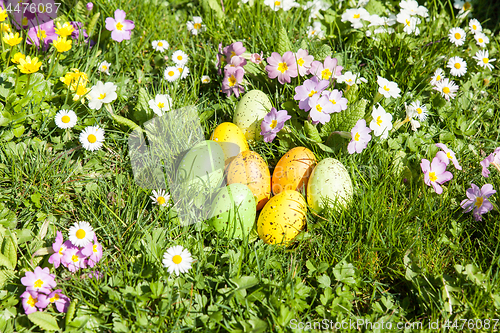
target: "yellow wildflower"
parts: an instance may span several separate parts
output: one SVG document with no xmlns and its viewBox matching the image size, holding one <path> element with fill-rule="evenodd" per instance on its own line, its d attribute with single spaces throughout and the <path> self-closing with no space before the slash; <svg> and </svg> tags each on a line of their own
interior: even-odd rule
<svg viewBox="0 0 500 333">
<path fill-rule="evenodd" d="M 37 57 L 32 58 L 28 56 L 24 59 L 20 58 L 18 67 L 21 71 L 23 73 L 27 74 L 31 74 L 37 72 L 40 68 L 43 62 L 39 61 Z"/>
<path fill-rule="evenodd" d="M 24 59 L 25 61 L 26 57 L 26 56 L 20 52 L 17 52 L 13 57 L 11 60 L 13 63 L 18 64 L 20 59 Z"/>
<path fill-rule="evenodd" d="M 55 32 L 61 37 L 67 37 L 71 36 L 71 35 L 74 30 L 73 26 L 68 22 L 66 22 L 61 26 L 62 25 L 58 22 L 56 25 Z"/>
<path fill-rule="evenodd" d="M 22 39 L 23 38 L 19 37 L 19 33 L 16 32 L 15 34 L 13 33 L 5 33 L 3 39 L 4 42 L 11 46 L 14 46 L 19 44 L 22 40 Z"/>
<path fill-rule="evenodd" d="M 8 16 L 7 11 L 8 10 L 0 8 L 0 22 L 1 22 L 5 21 Z"/>
<path fill-rule="evenodd" d="M 72 46 L 72 40 L 67 40 L 67 37 L 58 37 L 57 40 L 53 41 L 53 45 L 57 50 L 59 53 L 65 52 L 70 50 Z"/>
</svg>

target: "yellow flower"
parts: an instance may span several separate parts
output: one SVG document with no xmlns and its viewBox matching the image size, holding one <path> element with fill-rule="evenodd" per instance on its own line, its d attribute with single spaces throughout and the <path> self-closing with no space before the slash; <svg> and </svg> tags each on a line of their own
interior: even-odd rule
<svg viewBox="0 0 500 333">
<path fill-rule="evenodd" d="M 0 22 L 1 22 L 5 21 L 8 16 L 6 9 L 1 9 L 0 7 Z"/>
<path fill-rule="evenodd" d="M 75 68 L 71 68 L 72 72 L 67 72 L 65 76 L 60 78 L 60 81 L 64 83 L 65 85 L 70 86 L 71 90 L 76 91 L 78 90 L 80 86 L 85 87 L 88 82 L 88 77 L 86 73 L 82 72 Z"/>
<path fill-rule="evenodd" d="M 87 94 L 90 90 L 90 88 L 86 88 L 86 87 L 82 85 L 78 85 L 75 95 L 73 97 L 73 101 L 78 101 L 83 95 Z M 83 103 L 83 100 L 82 101 Z"/>
<path fill-rule="evenodd" d="M 3 39 L 4 42 L 11 46 L 14 46 L 19 44 L 22 40 L 22 39 L 23 38 L 19 37 L 19 33 L 16 32 L 15 34 L 13 33 L 5 33 Z"/>
<path fill-rule="evenodd" d="M 11 32 L 11 28 L 9 24 L 7 23 L 0 23 L 0 33 L 9 32 Z"/>
<path fill-rule="evenodd" d="M 40 68 L 43 62 L 39 61 L 37 57 L 32 58 L 28 56 L 24 59 L 20 58 L 18 67 L 21 71 L 23 73 L 27 74 L 31 74 L 37 72 Z"/>
<path fill-rule="evenodd" d="M 53 41 L 53 45 L 57 50 L 59 53 L 65 52 L 70 50 L 72 46 L 72 40 L 67 40 L 67 37 L 58 37 L 57 40 Z"/>
<path fill-rule="evenodd" d="M 13 57 L 11 60 L 13 63 L 18 64 L 20 59 L 24 59 L 24 60 L 26 59 L 25 55 L 20 52 L 17 52 Z"/>
<path fill-rule="evenodd" d="M 66 22 L 61 26 L 60 22 L 56 23 L 56 27 L 55 32 L 61 37 L 69 37 L 72 33 L 74 30 L 73 26 L 68 22 Z"/>
</svg>

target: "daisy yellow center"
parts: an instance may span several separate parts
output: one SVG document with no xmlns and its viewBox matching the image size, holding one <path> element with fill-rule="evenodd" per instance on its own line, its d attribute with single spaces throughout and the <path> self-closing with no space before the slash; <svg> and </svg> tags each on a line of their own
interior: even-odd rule
<svg viewBox="0 0 500 333">
<path fill-rule="evenodd" d="M 436 176 L 435 172 L 429 172 L 429 177 L 430 181 L 435 182 L 437 180 L 437 176 Z"/>
<path fill-rule="evenodd" d="M 423 112 L 421 108 L 417 108 L 416 110 L 418 114 L 421 114 Z"/>
<path fill-rule="evenodd" d="M 91 133 L 88 137 L 88 141 L 91 143 L 95 143 L 96 141 L 96 136 L 92 134 Z M 78 232 L 77 230 L 77 233 L 81 230 L 80 228 Z M 84 236 L 82 238 L 86 236 L 84 234 Z"/>
<path fill-rule="evenodd" d="M 478 39 L 479 43 L 483 43 L 483 39 L 481 38 Z"/>
<path fill-rule="evenodd" d="M 102 68 L 103 71 L 105 71 L 109 68 L 105 65 L 103 65 Z"/>
<path fill-rule="evenodd" d="M 179 69 L 178 67 L 179 72 L 182 73 L 183 69 L 181 66 Z"/>
<path fill-rule="evenodd" d="M 50 297 L 50 302 L 53 303 L 58 300 L 60 299 L 59 294 L 56 293 L 51 299 Z"/>
<path fill-rule="evenodd" d="M 318 112 L 322 112 L 322 108 L 320 104 L 318 104 L 317 106 L 316 104 L 316 109 Z"/>
<path fill-rule="evenodd" d="M 235 85 L 237 81 L 237 80 L 234 75 L 230 75 L 232 76 L 228 78 L 229 86 L 231 86 L 231 87 Z"/>
<path fill-rule="evenodd" d="M 299 58 L 297 61 L 297 64 L 301 67 L 302 67 L 305 61 L 304 62 L 303 58 Z"/>
<path fill-rule="evenodd" d="M 311 33 L 311 35 L 314 35 L 316 32 L 316 30 L 312 30 Z"/>
<path fill-rule="evenodd" d="M 439 75 L 436 77 L 436 81 L 440 81 L 441 79 L 441 75 Z"/>
<path fill-rule="evenodd" d="M 116 25 L 116 29 L 120 31 L 122 31 L 124 26 L 123 25 L 121 22 L 117 22 Z"/>
<path fill-rule="evenodd" d="M 275 1 L 274 4 L 276 6 L 280 6 L 281 5 L 281 1 Z"/>
<path fill-rule="evenodd" d="M 158 106 L 159 108 L 163 108 L 165 106 L 164 103 L 160 102 L 159 101 Z"/>
<path fill-rule="evenodd" d="M 272 120 L 271 124 L 270 125 L 270 126 L 273 130 L 277 125 L 277 120 Z"/>
<path fill-rule="evenodd" d="M 45 30 L 38 30 L 37 35 L 38 38 L 40 39 L 44 39 L 48 36 L 47 35 Z"/>
<path fill-rule="evenodd" d="M 175 72 L 171 70 L 171 71 L 168 72 L 168 75 L 172 77 L 173 76 L 175 75 Z"/>
<path fill-rule="evenodd" d="M 178 265 L 179 264 L 182 262 L 182 257 L 179 255 L 174 255 L 172 259 L 173 263 Z"/>
<path fill-rule="evenodd" d="M 359 141 L 360 137 L 360 134 L 357 132 L 354 137 L 355 142 L 356 141 Z"/>
<path fill-rule="evenodd" d="M 76 237 L 79 239 L 81 239 L 85 238 L 86 234 L 86 232 L 82 229 L 78 229 L 76 233 Z M 90 140 L 90 135 L 89 137 L 89 142 Z M 95 143 L 95 140 L 94 141 Z"/>
<path fill-rule="evenodd" d="M 454 66 L 456 69 L 460 69 L 461 68 L 461 64 L 459 63 L 455 63 Z"/>
<path fill-rule="evenodd" d="M 314 90 L 310 90 L 312 91 L 307 95 L 310 97 L 311 97 L 318 92 Z"/>
<path fill-rule="evenodd" d="M 209 81 L 210 80 L 206 78 L 202 80 L 204 81 L 202 82 L 204 82 L 208 83 Z"/>
<path fill-rule="evenodd" d="M 166 201 L 164 197 L 160 196 L 156 199 L 158 203 L 158 204 L 162 205 L 165 204 Z"/>
<path fill-rule="evenodd" d="M 34 307 L 37 302 L 38 302 L 37 298 L 33 298 L 30 294 L 27 302 L 27 303 L 29 306 Z"/>
<path fill-rule="evenodd" d="M 103 99 L 106 97 L 106 93 L 103 93 L 99 95 L 98 99 L 102 100 Z"/>
<path fill-rule="evenodd" d="M 385 84 L 383 88 L 385 91 L 389 91 L 391 89 L 389 88 L 388 88 Z"/>
<path fill-rule="evenodd" d="M 450 93 L 450 88 L 449 87 L 445 87 L 442 89 L 443 93 L 448 94 Z"/>
<path fill-rule="evenodd" d="M 194 27 L 195 30 L 200 30 L 202 25 L 200 24 L 202 23 L 194 23 L 193 27 Z"/>
<path fill-rule="evenodd" d="M 278 64 L 278 66 L 277 70 L 281 72 L 282 73 L 286 72 L 288 69 L 286 62 L 282 62 Z"/>
<path fill-rule="evenodd" d="M 78 256 L 77 255 L 73 255 L 71 259 L 73 262 L 78 262 L 79 260 Z"/>
<path fill-rule="evenodd" d="M 97 245 L 93 245 L 93 252 L 97 253 L 98 252 L 97 247 Z"/>
<path fill-rule="evenodd" d="M 450 160 L 454 158 L 453 157 L 450 152 L 447 152 L 446 154 L 447 156 Z"/>
<path fill-rule="evenodd" d="M 476 199 L 475 206 L 478 208 L 482 206 L 484 201 L 483 197 L 477 197 Z"/>
<path fill-rule="evenodd" d="M 454 37 L 456 38 L 454 39 L 458 39 L 457 40 L 461 38 L 461 37 L 460 33 L 455 33 Z"/>
<path fill-rule="evenodd" d="M 183 60 L 183 56 L 182 55 L 178 55 L 177 58 L 180 62 L 181 61 Z"/>
<path fill-rule="evenodd" d="M 359 14 L 354 14 L 353 17 L 355 19 L 359 19 L 360 18 L 360 14 L 358 13 Z"/>
<path fill-rule="evenodd" d="M 66 115 L 62 117 L 61 120 L 63 123 L 69 123 L 70 121 L 70 117 Z"/>
<path fill-rule="evenodd" d="M 473 30 L 476 30 L 477 28 L 477 26 L 475 25 L 473 25 Z"/>
<path fill-rule="evenodd" d="M 489 58 L 484 58 L 482 59 L 483 63 L 487 64 L 489 62 Z"/>
<path fill-rule="evenodd" d="M 158 45 L 160 47 L 164 46 L 163 45 L 163 43 L 162 42 L 158 42 L 157 46 Z"/>
<path fill-rule="evenodd" d="M 379 117 L 378 115 L 376 122 L 378 126 L 381 126 L 382 122 L 383 122 L 380 115 Z"/>
<path fill-rule="evenodd" d="M 43 283 L 44 282 L 40 279 L 39 279 L 35 281 L 34 284 L 34 288 L 38 288 L 42 287 Z"/>
<path fill-rule="evenodd" d="M 471 5 L 469 2 L 465 2 L 464 6 L 463 7 L 463 8 L 465 11 L 469 9 L 470 9 Z"/>
<path fill-rule="evenodd" d="M 324 69 L 321 73 L 322 79 L 326 80 L 329 79 L 332 74 L 332 73 L 329 68 Z"/>
</svg>

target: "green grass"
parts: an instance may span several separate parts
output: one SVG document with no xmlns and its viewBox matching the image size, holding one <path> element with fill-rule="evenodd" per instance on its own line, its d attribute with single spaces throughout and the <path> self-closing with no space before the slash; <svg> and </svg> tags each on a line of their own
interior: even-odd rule
<svg viewBox="0 0 500 333">
<path fill-rule="evenodd" d="M 500 175 L 492 166 L 490 178 L 483 178 L 479 163 L 498 146 L 500 131 L 498 66 L 491 72 L 479 69 L 467 54 L 476 52 L 474 44 L 455 49 L 447 40 L 448 29 L 457 24 L 451 1 L 428 1 L 431 20 L 421 27 L 420 37 L 409 37 L 401 31 L 372 40 L 339 20 L 339 16 L 348 5 L 345 1 L 340 12 L 326 11 L 323 23 L 327 37 L 323 41 L 307 39 L 308 14 L 300 9 L 275 13 L 257 0 L 253 8 L 233 0 L 225 1 L 222 20 L 209 6 L 209 2 L 117 1 L 96 1 L 93 13 L 101 12 L 93 37 L 98 43 L 91 49 L 75 48 L 59 61 L 46 85 L 49 55 L 27 48 L 26 53 L 40 56 L 44 64 L 40 83 L 31 78 L 32 90 L 24 88 L 27 76 L 19 76 L 16 88 L 7 85 L 9 78 L 16 79 L 15 70 L 2 73 L 1 109 L 15 116 L 0 126 L 0 243 L 3 254 L 9 234 L 17 234 L 17 265 L 8 279 L 1 279 L 0 329 L 3 333 L 41 331 L 25 315 L 19 297 L 25 290 L 19 279 L 37 266 L 50 267 L 62 292 L 78 302 L 73 318 L 49 309 L 61 329 L 69 331 L 136 332 L 177 332 L 190 331 L 269 332 L 296 331 L 291 323 L 358 320 L 411 323 L 421 322 L 428 332 L 430 323 L 439 321 L 441 330 L 447 320 L 452 321 L 499 318 L 500 311 L 499 268 L 500 254 L 499 193 L 490 197 L 495 209 L 476 221 L 459 207 L 471 182 L 481 186 L 489 181 L 498 191 Z M 326 43 L 347 71 L 360 72 L 369 82 L 360 86 L 359 97 L 368 100 L 367 117 L 376 93 L 378 75 L 397 82 L 402 90 L 401 98 L 382 101 L 382 105 L 398 120 L 405 118 L 405 105 L 420 97 L 429 108 L 429 118 L 416 133 L 406 124 L 384 141 L 375 140 L 360 154 L 349 155 L 345 148 L 347 141 L 338 140 L 328 153 L 309 138 L 302 127 L 304 117 L 296 112 L 291 135 L 282 133 L 270 144 L 255 142 L 250 145 L 273 167 L 289 148 L 302 145 L 312 150 L 319 160 L 332 156 L 345 164 L 354 184 L 354 199 L 349 209 L 339 212 L 308 213 L 306 229 L 289 248 L 267 245 L 258 239 L 227 240 L 204 224 L 181 226 L 171 211 L 151 205 L 150 190 L 140 188 L 134 181 L 127 144 L 130 129 L 114 121 L 106 109 L 91 110 L 84 104 L 74 101 L 57 79 L 73 67 L 86 72 L 92 85 L 100 79 L 118 84 L 118 98 L 112 105 L 114 112 L 141 125 L 154 116 L 146 102 L 160 92 L 172 95 L 175 109 L 195 104 L 201 116 L 211 115 L 201 123 L 207 140 L 217 124 L 230 120 L 238 100 L 219 93 L 222 77 L 217 77 L 214 63 L 219 42 L 225 45 L 242 40 L 249 53 L 264 51 L 265 58 L 278 49 L 280 27 L 284 27 L 295 50 L 304 42 L 313 53 Z M 72 274 L 62 267 L 53 270 L 46 254 L 34 256 L 35 252 L 52 245 L 57 229 L 66 237 L 69 227 L 78 220 L 91 222 L 104 248 L 104 257 L 95 269 L 102 273 L 101 280 L 87 278 L 88 269 Z M 448 167 L 454 176 L 440 196 L 424 183 L 419 164 L 422 158 L 433 159 L 437 142 L 444 142 L 457 153 L 463 171 Z M 445 68 L 447 59 L 457 54 L 468 60 L 468 73 L 455 81 L 461 86 L 457 98 L 448 103 L 436 95 L 427 82 L 436 68 Z M 182 48 L 189 56 L 189 77 L 172 85 L 161 80 L 167 61 L 149 45 L 158 38 L 170 42 L 169 54 Z M 286 87 L 263 76 L 246 74 L 247 88 L 264 90 L 278 110 L 294 96 L 294 87 L 305 80 L 299 77 Z M 161 262 L 164 251 L 174 245 L 183 245 L 196 259 L 191 271 L 178 277 L 169 275 Z M 124 9 L 136 25 L 130 41 L 112 42 L 103 22 L 117 8 Z M 473 15 L 494 33 L 488 46 L 491 58 L 498 58 L 498 5 L 483 0 L 474 5 Z M 98 124 L 106 129 L 106 141 L 102 150 L 89 153 L 79 146 L 78 133 L 90 124 Z M 80 120 L 69 133 L 57 128 L 52 119 L 63 106 L 74 109 Z M 208 30 L 197 36 L 189 35 L 184 24 L 194 15 L 202 16 Z M 78 6 L 62 6 L 67 18 L 88 23 L 91 17 Z M 110 77 L 98 73 L 95 66 L 105 59 L 112 64 Z M 7 68 L 8 51 L 3 51 L 0 65 Z M 210 75 L 212 83 L 200 85 L 201 75 Z M 402 164 L 393 161 L 398 152 L 405 152 Z M 16 89 L 14 100 L 4 94 L 5 89 Z M 387 1 L 387 8 L 398 8 L 397 2 Z"/>
</svg>

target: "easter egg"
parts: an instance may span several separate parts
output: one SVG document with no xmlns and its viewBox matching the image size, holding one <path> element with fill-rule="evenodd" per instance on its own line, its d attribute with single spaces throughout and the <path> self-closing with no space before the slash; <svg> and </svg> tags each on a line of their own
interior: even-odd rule
<svg viewBox="0 0 500 333">
<path fill-rule="evenodd" d="M 267 94 L 259 90 L 251 90 L 244 95 L 237 105 L 233 117 L 233 123 L 237 125 L 243 132 L 247 140 L 261 140 L 263 135 L 260 135 L 261 129 L 261 123 L 266 114 L 270 112 L 272 105 Z"/>
<path fill-rule="evenodd" d="M 312 209 L 318 213 L 327 207 L 333 208 L 336 212 L 342 207 L 346 208 L 352 199 L 353 193 L 353 185 L 349 173 L 341 162 L 333 158 L 326 158 L 319 162 L 314 169 L 309 179 L 307 186 L 307 202 Z"/>
<path fill-rule="evenodd" d="M 260 213 L 257 223 L 257 231 L 260 238 L 267 244 L 286 244 L 292 240 L 305 228 L 306 222 L 306 215 L 307 209 L 306 202 L 301 193 L 293 190 L 285 190 L 280 193 L 269 200 Z"/>
<path fill-rule="evenodd" d="M 256 216 L 255 201 L 253 194 L 247 186 L 239 183 L 234 183 L 222 188 L 217 194 L 213 202 L 211 212 L 212 217 L 208 222 L 216 231 L 221 232 L 228 237 L 241 239 L 248 236 L 254 225 Z"/>
<path fill-rule="evenodd" d="M 285 190 L 292 190 L 301 191 L 302 188 L 306 188 L 309 178 L 317 161 L 312 151 L 304 147 L 295 147 L 287 152 L 278 162 L 273 172 L 272 179 L 272 190 L 275 195 Z"/>
<path fill-rule="evenodd" d="M 238 183 L 247 185 L 256 199 L 256 209 L 258 210 L 262 209 L 270 197 L 271 187 L 271 179 L 269 169 L 267 164 L 259 154 L 253 151 L 247 150 L 239 154 L 229 165 L 227 169 L 227 183 L 229 184 Z"/>
<path fill-rule="evenodd" d="M 211 135 L 210 139 L 218 143 L 221 147 L 224 153 L 225 159 L 226 160 L 236 156 L 241 152 L 249 150 L 248 143 L 243 133 L 239 127 L 232 123 L 226 122 L 217 126 Z"/>
</svg>

